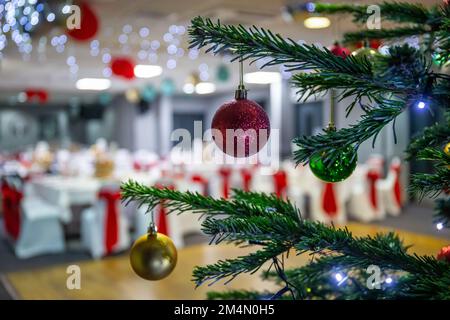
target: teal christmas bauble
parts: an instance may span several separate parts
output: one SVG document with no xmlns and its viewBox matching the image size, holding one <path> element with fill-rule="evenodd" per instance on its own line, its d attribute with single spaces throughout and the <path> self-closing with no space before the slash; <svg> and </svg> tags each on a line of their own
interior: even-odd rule
<svg viewBox="0 0 450 320">
<path fill-rule="evenodd" d="M 344 180 L 349 177 L 356 168 L 357 160 L 357 155 L 353 147 L 349 147 L 342 150 L 340 156 L 336 160 L 331 163 L 326 165 L 324 162 L 325 155 L 324 153 L 315 155 L 311 158 L 309 163 L 311 170 L 315 176 L 322 180 L 326 182 L 338 182 Z"/>
<path fill-rule="evenodd" d="M 170 96 L 174 94 L 176 89 L 176 88 L 175 84 L 173 80 L 169 78 L 165 78 L 167 79 L 162 80 L 160 89 L 161 93 L 165 96 Z"/>
<path fill-rule="evenodd" d="M 145 101 L 146 102 L 153 102 L 155 99 L 157 95 L 156 89 L 153 86 L 149 85 L 143 88 L 140 93 L 141 99 Z"/>
</svg>

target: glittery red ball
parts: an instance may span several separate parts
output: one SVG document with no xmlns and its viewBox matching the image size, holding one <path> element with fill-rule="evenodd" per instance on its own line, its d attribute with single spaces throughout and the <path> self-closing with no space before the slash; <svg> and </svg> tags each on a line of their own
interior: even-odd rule
<svg viewBox="0 0 450 320">
<path fill-rule="evenodd" d="M 443 247 L 439 253 L 438 252 L 437 259 L 440 260 L 445 261 L 450 263 L 450 246 L 446 246 L 448 247 Z"/>
<path fill-rule="evenodd" d="M 224 152 L 229 155 L 236 157 L 247 157 L 257 153 L 266 143 L 270 134 L 270 124 L 268 116 L 262 107 L 255 102 L 247 99 L 237 99 L 223 104 L 216 112 L 212 120 L 213 138 L 217 146 Z"/>
<path fill-rule="evenodd" d="M 349 54 L 350 56 L 350 50 L 349 50 L 346 48 L 339 45 L 339 43 L 335 43 L 331 49 L 330 50 L 334 55 L 339 56 L 343 58 L 346 58 Z"/>
</svg>

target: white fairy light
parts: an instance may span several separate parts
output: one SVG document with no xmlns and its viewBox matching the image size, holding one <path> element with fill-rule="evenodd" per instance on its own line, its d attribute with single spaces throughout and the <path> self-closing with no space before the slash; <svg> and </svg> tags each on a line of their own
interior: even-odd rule
<svg viewBox="0 0 450 320">
<path fill-rule="evenodd" d="M 67 65 L 70 66 L 75 65 L 76 63 L 76 58 L 73 56 L 69 56 L 66 60 Z"/>
<path fill-rule="evenodd" d="M 111 68 L 107 67 L 103 69 L 102 73 L 104 77 L 108 78 L 112 76 L 112 72 Z"/>
<path fill-rule="evenodd" d="M 141 60 L 143 60 L 147 58 L 148 54 L 146 50 L 140 50 L 138 53 L 138 58 Z"/>
<path fill-rule="evenodd" d="M 198 68 L 200 72 L 207 72 L 208 70 L 208 65 L 205 63 L 201 63 Z"/>
<path fill-rule="evenodd" d="M 166 65 L 168 69 L 172 69 L 176 68 L 177 64 L 176 60 L 172 59 L 169 59 L 166 64 Z"/>
<path fill-rule="evenodd" d="M 149 28 L 145 27 L 142 27 L 139 31 L 139 35 L 143 38 L 147 37 L 149 34 L 150 33 Z"/>
<path fill-rule="evenodd" d="M 106 64 L 110 62 L 111 60 L 111 54 L 108 53 L 104 53 L 102 56 L 102 62 Z"/>
<path fill-rule="evenodd" d="M 63 14 L 67 14 L 70 13 L 71 8 L 70 5 L 65 5 L 64 7 L 63 5 L 62 12 Z"/>
<path fill-rule="evenodd" d="M 199 77 L 201 81 L 207 81 L 209 78 L 209 73 L 206 71 L 202 71 L 204 72 L 200 72 Z"/>
<path fill-rule="evenodd" d="M 439 230 L 439 231 L 443 229 L 444 227 L 443 223 L 441 222 L 437 223 L 436 226 L 437 230 Z"/>
<path fill-rule="evenodd" d="M 165 42 L 169 42 L 173 41 L 174 38 L 172 34 L 170 33 L 165 33 L 163 37 L 163 39 Z"/>
<path fill-rule="evenodd" d="M 176 45 L 172 44 L 167 47 L 167 51 L 169 55 L 173 55 L 176 54 L 178 47 L 177 49 Z"/>
<path fill-rule="evenodd" d="M 124 25 L 122 29 L 123 33 L 128 34 L 132 32 L 132 26 L 128 24 Z"/>
<path fill-rule="evenodd" d="M 118 40 L 121 44 L 125 44 L 128 40 L 128 36 L 125 34 L 121 34 L 118 39 Z"/>
<path fill-rule="evenodd" d="M 54 13 L 49 13 L 46 18 L 48 22 L 52 22 L 54 21 L 56 17 Z"/>
<path fill-rule="evenodd" d="M 151 43 L 151 47 L 153 50 L 157 50 L 160 46 L 160 42 L 157 40 L 153 40 Z"/>
</svg>

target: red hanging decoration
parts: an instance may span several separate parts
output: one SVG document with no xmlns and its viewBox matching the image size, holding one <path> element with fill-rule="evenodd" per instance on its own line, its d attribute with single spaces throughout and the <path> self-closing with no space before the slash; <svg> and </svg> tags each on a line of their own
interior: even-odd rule
<svg viewBox="0 0 450 320">
<path fill-rule="evenodd" d="M 323 198 L 323 209 L 328 216 L 331 217 L 335 217 L 337 214 L 338 209 L 337 206 L 337 201 L 334 189 L 334 187 L 333 183 L 325 183 L 324 187 Z"/>
<path fill-rule="evenodd" d="M 30 102 L 37 101 L 40 103 L 44 104 L 48 102 L 49 96 L 48 92 L 46 90 L 40 89 L 26 89 L 25 92 L 27 100 L 27 102 Z"/>
<path fill-rule="evenodd" d="M 117 204 L 120 199 L 120 192 L 107 190 L 106 189 L 100 191 L 98 195 L 99 199 L 102 199 L 106 201 L 105 224 L 105 244 L 106 254 L 110 254 L 113 250 L 118 241 L 119 229 L 119 224 L 118 220 L 119 218 L 119 214 L 117 210 Z"/>
<path fill-rule="evenodd" d="M 276 172 L 273 176 L 275 189 L 275 194 L 280 198 L 284 198 L 286 197 L 287 185 L 287 176 L 285 171 L 281 171 L 281 170 Z"/>
<path fill-rule="evenodd" d="M 222 179 L 222 194 L 223 198 L 227 199 L 229 197 L 230 189 L 231 170 L 231 169 L 226 167 L 222 167 L 218 172 Z"/>
<path fill-rule="evenodd" d="M 13 240 L 17 240 L 19 236 L 20 232 L 21 217 L 20 216 L 20 210 L 21 202 L 23 197 L 23 193 L 10 186 L 4 181 L 1 186 L 2 200 L 2 206 L 4 217 L 5 231 L 11 236 Z"/>
<path fill-rule="evenodd" d="M 135 64 L 133 60 L 131 58 L 127 57 L 114 57 L 111 61 L 111 69 L 113 74 L 117 76 L 122 77 L 128 80 L 131 80 L 135 78 L 134 70 Z"/>
<path fill-rule="evenodd" d="M 157 232 L 166 235 L 170 234 L 169 233 L 169 226 L 168 222 L 167 217 L 166 218 L 167 212 L 165 206 L 164 200 L 161 200 L 158 206 L 159 210 L 158 209 L 157 226 Z M 156 187 L 160 189 L 169 188 L 167 189 L 173 190 L 175 189 L 173 185 L 169 185 L 165 186 L 161 184 L 157 184 Z"/>
<path fill-rule="evenodd" d="M 381 177 L 380 178 L 380 174 L 378 171 L 372 170 L 367 173 L 367 177 L 369 182 L 370 194 L 370 200 L 373 208 L 376 210 L 378 209 L 378 198 L 377 194 L 376 183 Z"/>
<path fill-rule="evenodd" d="M 333 46 L 330 50 L 334 55 L 339 56 L 343 58 L 345 58 L 349 55 L 351 54 L 350 50 L 344 47 L 340 46 L 340 44 L 336 41 Z"/>
<path fill-rule="evenodd" d="M 84 1 L 79 4 L 80 10 L 80 28 L 68 29 L 66 31 L 67 35 L 74 39 L 74 40 L 83 42 L 91 39 L 97 34 L 99 27 L 99 20 L 96 14 L 91 7 L 87 2 Z"/>
<path fill-rule="evenodd" d="M 249 192 L 250 190 L 251 183 L 252 177 L 252 171 L 246 168 L 242 168 L 240 172 L 241 174 L 243 189 L 245 192 Z"/>
</svg>

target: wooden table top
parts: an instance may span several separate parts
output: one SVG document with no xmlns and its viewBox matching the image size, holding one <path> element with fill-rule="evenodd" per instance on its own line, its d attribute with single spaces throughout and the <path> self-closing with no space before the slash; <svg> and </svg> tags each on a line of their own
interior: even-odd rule
<svg viewBox="0 0 450 320">
<path fill-rule="evenodd" d="M 66 288 L 67 275 L 66 270 L 69 265 L 62 265 L 29 271 L 12 273 L 5 275 L 8 283 L 19 299 L 205 299 L 207 291 L 222 291 L 230 289 L 253 289 L 261 291 L 265 289 L 273 290 L 275 285 L 270 282 L 262 281 L 259 276 L 260 272 L 252 275 L 244 274 L 238 277 L 228 284 L 223 286 L 224 281 L 219 282 L 210 287 L 205 284 L 196 289 L 191 277 L 194 266 L 215 263 L 218 259 L 234 258 L 257 249 L 256 247 L 238 248 L 232 245 L 221 245 L 217 246 L 204 244 L 184 248 L 179 250 L 177 266 L 171 275 L 161 281 L 153 282 L 144 280 L 135 275 L 129 265 L 128 254 L 103 259 L 95 261 L 86 261 L 78 263 L 81 269 L 81 290 L 70 290 Z M 415 244 L 409 251 L 421 254 L 436 255 L 443 246 L 448 245 L 449 241 L 445 239 L 411 233 L 397 230 L 406 244 Z M 380 226 L 357 224 L 348 224 L 349 229 L 356 235 L 374 234 L 391 230 Z M 309 259 L 308 255 L 297 256 L 291 255 L 286 261 L 286 267 L 298 266 L 303 264 Z"/>
</svg>

